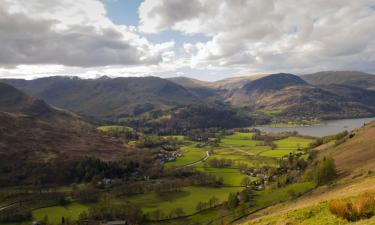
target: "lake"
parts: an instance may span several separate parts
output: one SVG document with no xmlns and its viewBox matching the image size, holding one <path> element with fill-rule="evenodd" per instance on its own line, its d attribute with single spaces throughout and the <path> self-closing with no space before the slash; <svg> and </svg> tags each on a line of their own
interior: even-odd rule
<svg viewBox="0 0 375 225">
<path fill-rule="evenodd" d="M 358 119 L 346 119 L 336 120 L 324 121 L 320 124 L 307 126 L 285 127 L 278 127 L 266 126 L 252 127 L 260 130 L 266 132 L 275 132 L 273 133 L 282 132 L 286 132 L 286 131 L 290 132 L 297 131 L 299 134 L 317 137 L 321 137 L 336 134 L 345 130 L 350 131 L 354 130 L 354 129 L 362 127 L 366 123 L 375 120 L 375 118 L 360 118 Z"/>
</svg>

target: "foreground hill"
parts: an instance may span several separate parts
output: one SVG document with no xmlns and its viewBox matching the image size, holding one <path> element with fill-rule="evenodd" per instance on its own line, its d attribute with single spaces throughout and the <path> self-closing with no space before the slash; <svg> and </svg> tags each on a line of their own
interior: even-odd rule
<svg viewBox="0 0 375 225">
<path fill-rule="evenodd" d="M 339 175 L 339 178 L 331 186 L 323 186 L 295 200 L 273 206 L 249 216 L 248 218 L 238 224 L 246 225 L 287 224 L 304 224 L 308 225 L 347 224 L 375 224 L 375 217 L 370 215 L 370 219 L 362 219 L 356 222 L 350 222 L 332 214 L 329 209 L 329 202 L 332 200 L 353 198 L 375 189 L 375 179 L 373 171 L 375 158 L 374 140 L 375 130 L 375 122 L 371 122 L 360 129 L 354 132 L 354 136 L 347 138 L 345 142 L 337 146 L 333 145 L 327 149 L 320 149 L 317 156 L 321 158 L 328 155 L 334 158 Z"/>
<path fill-rule="evenodd" d="M 272 74 L 247 83 L 241 88 L 236 91 L 226 100 L 236 107 L 246 107 L 252 110 L 259 110 L 269 112 L 275 112 L 282 117 L 295 118 L 305 118 L 309 119 L 313 118 L 326 119 L 339 118 L 362 117 L 370 116 L 374 114 L 374 110 L 358 101 L 358 99 L 351 99 L 346 96 L 341 96 L 329 91 L 309 84 L 299 77 L 291 74 Z"/>
<path fill-rule="evenodd" d="M 365 89 L 375 90 L 375 77 L 374 75 L 357 71 L 326 71 L 322 72 L 311 74 L 304 75 L 300 77 L 311 84 L 316 85 L 328 85 L 332 84 L 347 85 Z"/>
<path fill-rule="evenodd" d="M 155 77 L 147 77 L 135 78 L 131 77 L 125 78 L 115 78 L 113 79 L 105 77 L 98 79 L 82 79 L 75 77 L 48 77 L 29 81 L 25 80 L 3 80 L 6 82 L 19 88 L 32 95 L 42 99 L 53 105 L 79 113 L 91 116 L 100 117 L 110 117 L 126 115 L 137 115 L 154 110 L 167 109 L 178 106 L 201 102 L 199 98 L 183 87 L 167 80 Z"/>
<path fill-rule="evenodd" d="M 42 120 L 55 123 L 73 125 L 73 126 L 81 124 L 84 124 L 79 116 L 67 111 L 53 107 L 54 106 L 49 105 L 42 100 L 34 98 L 17 89 L 10 85 L 4 83 L 0 83 L 0 111 L 4 112 L 15 113 L 21 113 Z"/>
</svg>

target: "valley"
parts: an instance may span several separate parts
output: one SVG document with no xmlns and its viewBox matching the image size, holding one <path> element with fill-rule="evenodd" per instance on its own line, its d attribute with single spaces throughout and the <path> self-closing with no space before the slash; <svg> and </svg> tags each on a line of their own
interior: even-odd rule
<svg viewBox="0 0 375 225">
<path fill-rule="evenodd" d="M 155 77 L 82 79 L 74 77 L 55 77 L 32 80 L 1 80 L 0 89 L 0 223 L 8 225 L 29 224 L 36 221 L 46 225 L 71 224 L 99 224 L 103 221 L 125 220 L 131 224 L 165 225 L 182 224 L 190 225 L 243 223 L 247 224 L 263 224 L 291 221 L 296 224 L 302 221 L 319 221 L 318 216 L 326 217 L 333 224 L 343 220 L 331 213 L 330 202 L 318 201 L 327 195 L 336 200 L 344 187 L 352 187 L 356 190 L 345 195 L 355 198 L 363 192 L 362 182 L 372 182 L 372 152 L 368 151 L 372 142 L 374 106 L 371 86 L 353 86 L 331 83 L 332 89 L 318 83 L 308 83 L 315 75 L 299 76 L 281 73 L 248 78 L 243 77 L 215 82 L 202 82 L 186 78 L 164 79 Z M 273 209 L 286 213 L 287 217 L 274 214 Z"/>
</svg>

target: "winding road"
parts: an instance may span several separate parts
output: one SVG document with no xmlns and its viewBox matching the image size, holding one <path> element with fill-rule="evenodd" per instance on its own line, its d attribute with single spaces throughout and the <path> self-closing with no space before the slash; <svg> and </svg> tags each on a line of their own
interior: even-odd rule
<svg viewBox="0 0 375 225">
<path fill-rule="evenodd" d="M 206 155 L 205 157 L 195 162 L 188 164 L 184 165 L 184 166 L 178 168 L 184 168 L 188 167 L 193 166 L 202 162 L 206 161 L 210 156 L 210 155 L 209 151 L 205 151 Z"/>
</svg>

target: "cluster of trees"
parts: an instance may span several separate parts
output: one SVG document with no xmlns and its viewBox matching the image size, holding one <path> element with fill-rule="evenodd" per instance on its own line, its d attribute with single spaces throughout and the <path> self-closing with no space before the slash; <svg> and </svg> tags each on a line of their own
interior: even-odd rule
<svg viewBox="0 0 375 225">
<path fill-rule="evenodd" d="M 349 133 L 348 131 L 344 131 L 337 134 L 328 136 L 327 136 L 320 138 L 319 138 L 314 142 L 310 144 L 309 148 L 314 148 L 320 146 L 320 145 L 328 143 L 332 141 L 335 141 L 336 146 L 337 145 L 343 142 L 348 136 L 351 137 L 352 137 Z"/>
<path fill-rule="evenodd" d="M 201 202 L 201 201 L 197 203 L 196 208 L 197 211 L 201 211 L 206 209 L 215 207 L 221 204 L 220 199 L 216 198 L 218 197 L 213 197 L 211 198 L 210 198 L 208 202 Z"/>
<path fill-rule="evenodd" d="M 208 173 L 197 173 L 197 174 L 191 177 L 190 178 L 193 184 L 197 185 L 206 186 L 210 186 L 219 187 L 223 185 L 224 184 L 224 180 L 223 177 Z"/>
<path fill-rule="evenodd" d="M 95 178 L 117 178 L 130 179 L 134 177 L 132 174 L 136 172 L 140 174 L 144 173 L 152 168 L 156 166 L 151 152 L 143 151 L 138 151 L 124 156 L 124 158 L 117 161 L 105 161 L 92 157 L 79 158 L 62 154 L 55 158 L 48 161 L 41 161 L 33 160 L 20 154 L 18 155 L 12 155 L 12 158 L 17 160 L 14 164 L 10 164 L 7 162 L 1 162 L 11 160 L 7 157 L 0 158 L 0 186 L 17 185 L 35 185 L 35 186 L 51 184 L 67 184 L 85 182 L 90 182 Z"/>
<path fill-rule="evenodd" d="M 73 198 L 82 203 L 93 203 L 98 202 L 99 198 L 99 191 L 96 189 L 90 186 L 81 187 L 73 186 L 72 195 Z"/>
<path fill-rule="evenodd" d="M 11 207 L 0 210 L 0 223 L 9 223 L 20 222 L 24 221 L 29 220 L 32 218 L 32 214 L 31 210 L 28 209 L 23 207 L 17 206 L 15 207 Z"/>
<path fill-rule="evenodd" d="M 178 207 L 173 209 L 172 209 L 168 215 L 165 214 L 162 210 L 158 209 L 153 211 L 146 214 L 145 213 L 145 218 L 150 221 L 156 221 L 166 219 L 172 219 L 182 217 L 186 215 L 185 210 L 184 212 L 183 208 Z"/>
<path fill-rule="evenodd" d="M 228 209 L 233 209 L 237 207 L 242 201 L 242 203 L 250 201 L 254 198 L 254 190 L 253 192 L 252 188 L 247 188 L 243 190 L 243 191 L 235 193 L 229 193 L 227 200 L 226 205 Z"/>
<path fill-rule="evenodd" d="M 252 137 L 253 140 L 263 141 L 263 144 L 271 147 L 271 149 L 275 149 L 278 147 L 274 143 L 275 140 L 279 139 L 279 137 L 268 135 L 270 134 L 261 134 L 260 131 L 257 131 Z"/>
<path fill-rule="evenodd" d="M 95 205 L 89 208 L 88 213 L 84 212 L 79 215 L 79 220 L 82 221 L 90 220 L 101 221 L 126 220 L 130 224 L 140 224 L 144 219 L 141 209 L 137 206 L 133 204 L 129 203 L 116 203 L 116 204 L 108 202 L 104 202 Z"/>
<path fill-rule="evenodd" d="M 185 186 L 189 185 L 191 181 L 180 179 L 161 179 L 163 180 L 153 181 L 144 181 L 132 182 L 124 184 L 114 188 L 114 192 L 115 192 L 119 195 L 136 194 L 152 192 L 162 193 L 167 192 L 174 192 L 179 191 Z"/>
<path fill-rule="evenodd" d="M 317 161 L 317 162 L 314 169 L 314 179 L 317 184 L 320 185 L 328 184 L 329 183 L 337 177 L 337 173 L 335 163 L 333 158 L 329 157 L 325 157 L 321 160 Z"/>
<path fill-rule="evenodd" d="M 232 166 L 233 162 L 231 159 L 227 159 L 223 158 L 221 159 L 213 158 L 209 160 L 208 159 L 208 164 L 210 167 L 221 168 L 227 168 Z"/>
</svg>

